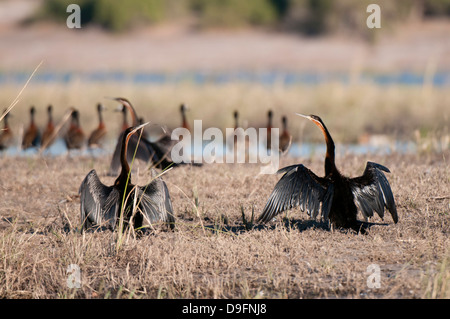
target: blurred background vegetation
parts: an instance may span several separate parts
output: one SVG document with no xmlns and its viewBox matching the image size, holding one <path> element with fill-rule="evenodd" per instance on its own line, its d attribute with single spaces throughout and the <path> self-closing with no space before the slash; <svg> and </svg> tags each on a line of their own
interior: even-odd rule
<svg viewBox="0 0 450 319">
<path fill-rule="evenodd" d="M 98 25 L 112 32 L 123 32 L 139 26 L 168 22 L 191 21 L 197 27 L 202 29 L 256 27 L 299 33 L 307 35 L 320 35 L 338 32 L 350 32 L 364 36 L 368 33 L 367 25 L 362 25 L 360 21 L 366 21 L 367 16 L 366 9 L 370 3 L 376 3 L 380 5 L 382 13 L 382 25 L 388 27 L 409 19 L 420 19 L 438 17 L 450 17 L 450 0 L 403 0 L 399 1 L 383 0 L 277 0 L 253 0 L 249 1 L 233 0 L 144 0 L 46 0 L 35 18 L 43 19 L 66 20 L 68 15 L 66 9 L 69 4 L 76 3 L 81 6 L 82 24 Z"/>
</svg>

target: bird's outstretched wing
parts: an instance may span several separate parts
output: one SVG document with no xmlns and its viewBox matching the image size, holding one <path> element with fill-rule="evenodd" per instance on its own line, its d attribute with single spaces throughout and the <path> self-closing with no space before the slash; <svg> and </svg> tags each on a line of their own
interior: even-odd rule
<svg viewBox="0 0 450 319">
<path fill-rule="evenodd" d="M 84 179 L 79 189 L 80 199 L 80 205 L 82 229 L 86 229 L 92 225 L 101 226 L 106 226 L 114 230 L 120 206 L 119 201 L 120 194 L 115 188 L 104 185 L 99 179 L 95 170 L 91 170 Z"/>
<path fill-rule="evenodd" d="M 371 162 L 367 162 L 365 170 L 362 176 L 350 179 L 350 183 L 355 202 L 358 207 L 361 211 L 365 218 L 372 217 L 374 210 L 382 219 L 384 216 L 384 212 L 385 206 L 390 213 L 395 223 L 399 222 L 394 197 L 389 183 L 383 171 L 390 173 L 389 169 L 379 164 Z"/>
<path fill-rule="evenodd" d="M 164 222 L 169 224 L 172 229 L 174 228 L 175 219 L 174 217 L 172 204 L 167 186 L 161 177 L 154 177 L 152 181 L 145 186 L 137 186 L 137 199 L 139 202 L 139 208 L 144 217 L 144 223 L 152 224 L 158 222 Z"/>
<path fill-rule="evenodd" d="M 302 212 L 306 209 L 308 213 L 312 218 L 316 218 L 320 211 L 322 219 L 327 220 L 331 206 L 333 195 L 333 185 L 327 179 L 318 177 L 314 173 L 301 164 L 289 166 L 281 169 L 276 173 L 285 173 L 278 182 L 275 187 L 268 200 L 258 221 L 263 222 L 267 222 L 280 213 L 300 205 Z"/>
</svg>

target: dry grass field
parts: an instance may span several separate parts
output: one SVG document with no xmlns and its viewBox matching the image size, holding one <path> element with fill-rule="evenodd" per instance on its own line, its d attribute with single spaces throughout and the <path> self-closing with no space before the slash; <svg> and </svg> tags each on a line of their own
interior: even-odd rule
<svg viewBox="0 0 450 319">
<path fill-rule="evenodd" d="M 171 195 L 176 221 L 174 232 L 158 225 L 148 234 L 140 236 L 129 230 L 119 241 L 119 233 L 110 231 L 81 233 L 79 185 L 93 167 L 104 184 L 111 185 L 115 178 L 107 175 L 111 155 L 93 156 L 88 153 L 56 156 L 0 152 L 0 298 L 19 299 L 149 299 L 255 298 L 260 299 L 334 298 L 377 299 L 450 298 L 450 96 L 448 86 L 433 86 L 434 75 L 450 70 L 449 20 L 444 19 L 431 23 L 414 23 L 387 33 L 374 43 L 343 36 L 312 38 L 275 32 L 245 31 L 233 32 L 221 31 L 197 32 L 174 25 L 147 28 L 128 34 L 109 34 L 96 27 L 76 31 L 51 22 L 22 27 L 14 21 L 24 16 L 28 1 L 5 1 L 2 7 L 10 6 L 0 23 L 0 104 L 4 109 L 18 96 L 19 101 L 11 111 L 9 123 L 15 136 L 14 148 L 18 146 L 29 119 L 29 106 L 36 106 L 36 123 L 41 129 L 47 124 L 46 107 L 53 104 L 55 122 L 60 122 L 71 106 L 79 109 L 82 128 L 88 135 L 98 124 L 96 105 L 101 101 L 107 108 L 104 117 L 108 131 L 108 149 L 113 147 L 122 123 L 121 114 L 113 111 L 117 103 L 104 97 L 124 97 L 130 100 L 144 120 L 174 128 L 182 124 L 178 110 L 181 103 L 189 105 L 187 116 L 192 128 L 194 120 L 202 120 L 203 127 L 233 128 L 233 110 L 239 110 L 242 127 L 266 127 L 268 109 L 274 112 L 274 127 L 281 127 L 281 116 L 287 115 L 289 129 L 295 143 L 323 142 L 323 136 L 315 125 L 296 116 L 294 112 L 320 115 L 336 143 L 336 164 L 343 174 L 353 176 L 361 175 L 368 160 L 379 163 L 392 170 L 387 176 L 396 200 L 399 222 L 394 224 L 389 214 L 382 220 L 375 216 L 366 235 L 344 230 L 330 231 L 326 224 L 308 219 L 308 215 L 295 208 L 263 226 L 255 222 L 280 176 L 259 174 L 261 164 L 206 164 L 201 167 L 184 166 L 172 169 L 163 175 Z M 196 83 L 194 79 L 163 83 L 136 83 L 132 81 L 90 81 L 83 77 L 84 72 L 120 72 L 124 74 L 196 71 L 240 71 L 261 72 L 275 70 L 324 74 L 336 71 L 348 74 L 348 82 L 328 81 L 317 84 L 285 84 L 282 79 L 267 84 L 256 82 Z M 422 85 L 379 85 L 369 80 L 360 80 L 362 75 L 409 70 L 425 78 Z M 391 151 L 356 155 L 342 150 L 341 145 L 354 145 L 368 136 L 379 138 L 390 146 Z M 280 167 L 301 162 L 319 175 L 323 174 L 323 155 L 315 148 L 307 157 L 282 157 Z M 32 78 L 25 90 L 18 95 L 26 79 L 40 61 L 44 61 L 35 75 L 72 74 L 68 82 Z M 150 182 L 151 174 L 142 163 L 133 174 L 133 183 L 141 185 Z M 415 152 L 398 152 L 397 141 L 416 143 Z M 379 287 L 371 286 L 372 265 L 379 266 Z M 73 286 L 72 264 L 80 268 L 79 287 Z M 19 80 L 8 81 L 10 72 L 19 76 Z"/>
<path fill-rule="evenodd" d="M 257 218 L 279 176 L 259 174 L 259 164 L 211 164 L 200 167 L 183 167 L 172 169 L 164 175 L 172 198 L 177 224 L 174 232 L 158 227 L 150 234 L 137 238 L 129 232 L 122 243 L 117 242 L 117 233 L 111 231 L 79 233 L 80 223 L 78 187 L 90 169 L 95 168 L 104 184 L 112 184 L 114 178 L 106 176 L 110 158 L 74 157 L 0 157 L 1 176 L 0 192 L 0 298 L 450 298 L 450 217 L 450 174 L 448 152 L 416 155 L 349 155 L 336 157 L 342 173 L 354 176 L 362 173 L 367 159 L 388 166 L 392 173 L 388 175 L 398 207 L 399 223 L 395 225 L 387 214 L 384 221 L 375 217 L 367 235 L 343 231 L 330 232 L 324 224 L 308 220 L 306 213 L 294 210 L 265 226 L 250 223 L 252 210 Z M 323 162 L 319 155 L 308 158 L 282 158 L 281 166 L 301 162 L 319 174 L 323 173 Z M 77 264 L 81 271 L 81 288 L 69 288 L 67 267 Z M 367 282 L 369 275 L 368 268 L 373 263 L 380 267 L 380 288 L 369 288 Z M 132 180 L 141 185 L 149 181 L 149 173 L 141 165 Z M 242 218 L 243 210 L 247 223 Z"/>
</svg>

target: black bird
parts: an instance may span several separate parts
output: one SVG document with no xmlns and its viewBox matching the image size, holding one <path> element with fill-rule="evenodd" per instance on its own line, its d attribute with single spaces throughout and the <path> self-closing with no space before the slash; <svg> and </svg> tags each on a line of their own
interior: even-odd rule
<svg viewBox="0 0 450 319">
<path fill-rule="evenodd" d="M 357 218 L 358 207 L 365 218 L 372 217 L 374 211 L 383 219 L 385 206 L 392 216 L 394 223 L 398 222 L 396 206 L 390 185 L 383 172 L 390 172 L 385 166 L 371 162 L 367 162 L 365 170 L 362 176 L 354 178 L 349 178 L 341 175 L 335 165 L 335 145 L 324 123 L 318 116 L 312 115 L 308 116 L 297 114 L 314 122 L 323 132 L 327 147 L 325 162 L 325 177 L 319 177 L 307 168 L 301 164 L 289 166 L 281 169 L 277 173 L 285 173 L 276 185 L 267 202 L 259 219 L 260 222 L 267 222 L 280 213 L 299 205 L 302 211 L 307 210 L 308 215 L 314 218 L 320 213 L 323 220 L 329 219 L 332 227 L 350 228 L 359 231 L 359 225 Z"/>
<path fill-rule="evenodd" d="M 168 189 L 161 177 L 156 177 L 148 184 L 144 186 L 136 186 L 131 183 L 131 174 L 129 165 L 127 159 L 127 150 L 130 139 L 136 132 L 144 127 L 147 123 L 134 128 L 130 127 L 125 130 L 121 143 L 120 162 L 121 160 L 121 171 L 119 175 L 112 186 L 106 186 L 99 179 L 95 170 L 91 170 L 84 179 L 79 189 L 80 199 L 81 222 L 83 226 L 83 230 L 93 225 L 98 226 L 105 226 L 113 230 L 119 222 L 121 212 L 123 212 L 123 220 L 137 229 L 148 226 L 159 221 L 168 223 L 172 229 L 175 222 L 172 205 Z M 133 212 L 133 204 L 135 195 L 137 197 L 135 215 Z M 123 210 L 121 209 L 123 201 L 125 204 Z"/>
<path fill-rule="evenodd" d="M 127 154 L 128 158 L 132 158 L 137 144 L 136 158 L 145 162 L 151 162 L 156 168 L 165 169 L 169 167 L 178 166 L 171 159 L 167 149 L 158 144 L 157 142 L 153 143 L 142 137 L 139 139 L 139 134 L 133 134 L 130 138 L 130 147 Z M 110 174 L 116 174 L 120 167 L 120 147 L 124 132 L 121 132 L 113 154 L 110 166 Z M 138 125 L 138 117 L 134 108 L 128 100 L 124 98 L 112 98 L 122 104 L 123 108 L 126 108 L 131 114 L 133 126 Z"/>
</svg>

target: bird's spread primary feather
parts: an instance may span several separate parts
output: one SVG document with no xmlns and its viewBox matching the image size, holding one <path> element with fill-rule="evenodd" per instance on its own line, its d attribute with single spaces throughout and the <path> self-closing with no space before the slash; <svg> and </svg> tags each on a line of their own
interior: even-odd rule
<svg viewBox="0 0 450 319">
<path fill-rule="evenodd" d="M 278 173 L 285 173 L 275 187 L 267 202 L 259 219 L 262 222 L 267 222 L 280 213 L 300 205 L 302 211 L 306 211 L 311 217 L 315 218 L 320 214 L 323 218 L 328 216 L 331 201 L 333 197 L 333 190 L 332 186 L 326 179 L 318 177 L 311 171 L 303 165 L 299 164 L 286 167 L 279 170 Z"/>
<path fill-rule="evenodd" d="M 387 168 L 379 164 L 371 162 L 368 162 L 365 170 L 362 176 L 350 180 L 352 192 L 354 196 L 355 202 L 365 218 L 372 217 L 374 210 L 382 219 L 384 216 L 384 211 L 386 206 L 396 224 L 398 221 L 396 206 L 391 188 L 383 172 L 381 171 L 390 172 Z"/>
</svg>

